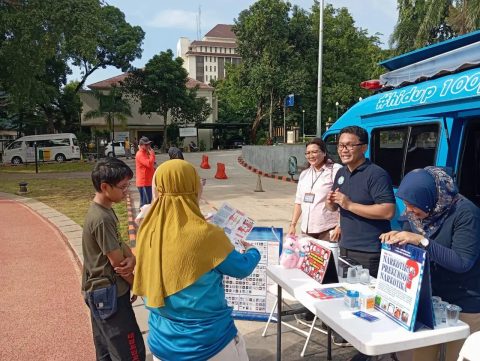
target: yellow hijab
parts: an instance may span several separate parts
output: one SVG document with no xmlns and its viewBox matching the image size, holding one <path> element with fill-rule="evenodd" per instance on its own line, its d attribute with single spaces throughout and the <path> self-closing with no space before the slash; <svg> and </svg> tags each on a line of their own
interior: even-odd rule
<svg viewBox="0 0 480 361">
<path fill-rule="evenodd" d="M 155 182 L 158 196 L 142 223 L 138 232 L 136 249 L 137 261 L 133 287 L 133 294 L 147 297 L 147 306 L 152 307 L 163 307 L 165 298 L 191 285 L 204 274 L 219 265 L 234 248 L 222 229 L 205 221 L 198 204 L 198 194 L 200 187 L 199 177 L 195 169 L 190 163 L 180 159 L 165 161 L 157 170 L 155 174 Z"/>
</svg>

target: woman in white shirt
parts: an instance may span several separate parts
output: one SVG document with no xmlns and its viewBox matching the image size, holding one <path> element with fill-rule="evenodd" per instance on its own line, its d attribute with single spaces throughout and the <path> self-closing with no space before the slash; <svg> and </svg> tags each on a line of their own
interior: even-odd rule
<svg viewBox="0 0 480 361">
<path fill-rule="evenodd" d="M 317 239 L 332 241 L 338 241 L 340 237 L 339 216 L 338 211 L 333 212 L 326 209 L 325 202 L 327 194 L 331 190 L 336 173 L 341 167 L 328 158 L 324 141 L 319 138 L 315 138 L 306 145 L 305 155 L 310 167 L 301 172 L 298 183 L 292 220 L 287 234 L 294 235 L 296 232 L 296 225 L 301 216 L 301 232 Z"/>
</svg>

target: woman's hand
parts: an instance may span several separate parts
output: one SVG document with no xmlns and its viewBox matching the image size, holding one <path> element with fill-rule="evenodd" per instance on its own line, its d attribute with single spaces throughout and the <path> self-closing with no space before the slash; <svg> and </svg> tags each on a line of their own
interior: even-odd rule
<svg viewBox="0 0 480 361">
<path fill-rule="evenodd" d="M 397 231 L 390 231 L 392 232 L 385 233 L 380 236 L 381 241 L 388 244 L 395 244 L 404 245 L 408 243 L 418 246 L 423 236 L 415 233 L 404 231 L 399 232 Z"/>
<path fill-rule="evenodd" d="M 287 234 L 290 235 L 295 235 L 296 233 L 296 225 L 292 224 L 291 223 L 288 231 Z"/>
<path fill-rule="evenodd" d="M 341 229 L 339 225 L 337 225 L 334 229 L 330 231 L 330 241 L 334 242 L 338 242 L 340 239 L 341 233 Z"/>
<path fill-rule="evenodd" d="M 245 250 L 245 252 L 252 248 L 255 248 L 255 246 L 248 242 L 243 240 L 240 240 L 240 243 L 244 246 Z"/>
</svg>

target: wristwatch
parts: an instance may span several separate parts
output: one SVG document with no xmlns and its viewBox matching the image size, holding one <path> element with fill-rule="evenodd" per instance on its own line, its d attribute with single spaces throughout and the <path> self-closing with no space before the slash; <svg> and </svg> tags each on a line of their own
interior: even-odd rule
<svg viewBox="0 0 480 361">
<path fill-rule="evenodd" d="M 429 240 L 426 238 L 422 238 L 419 243 L 425 248 L 429 245 Z"/>
</svg>

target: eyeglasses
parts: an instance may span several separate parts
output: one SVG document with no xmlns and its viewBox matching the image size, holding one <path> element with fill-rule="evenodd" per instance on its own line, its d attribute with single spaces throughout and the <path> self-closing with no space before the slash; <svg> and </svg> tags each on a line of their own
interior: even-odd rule
<svg viewBox="0 0 480 361">
<path fill-rule="evenodd" d="M 309 151 L 305 152 L 305 156 L 309 156 L 310 154 L 315 155 L 319 153 L 319 151 L 317 150 L 313 151 Z"/>
<path fill-rule="evenodd" d="M 345 149 L 349 151 L 351 151 L 355 148 L 354 147 L 365 145 L 365 143 L 351 144 L 343 144 L 339 143 L 337 146 L 337 149 L 341 151 L 341 150 Z"/>
<path fill-rule="evenodd" d="M 126 191 L 128 190 L 130 185 L 131 185 L 131 182 L 129 182 L 125 185 L 120 187 L 116 185 L 111 185 L 111 186 L 116 188 L 119 189 L 120 189 L 125 192 Z"/>
</svg>

